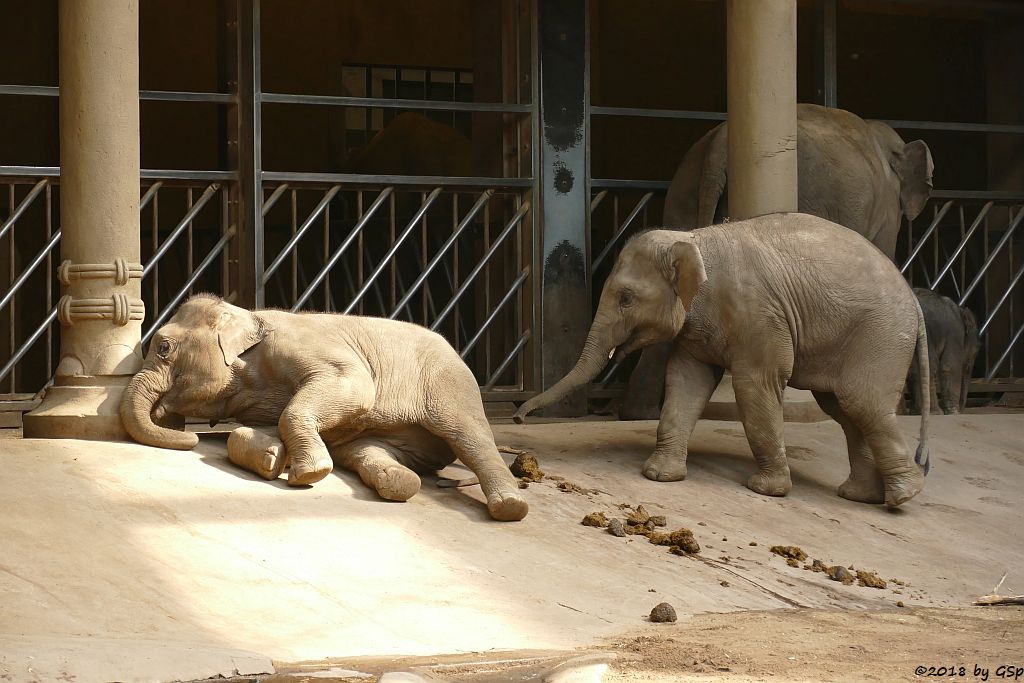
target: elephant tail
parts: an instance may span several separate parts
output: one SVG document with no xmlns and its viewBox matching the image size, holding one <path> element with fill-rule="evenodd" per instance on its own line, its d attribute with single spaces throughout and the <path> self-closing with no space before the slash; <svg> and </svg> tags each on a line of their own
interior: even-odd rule
<svg viewBox="0 0 1024 683">
<path fill-rule="evenodd" d="M 916 347 L 916 354 L 918 366 L 917 381 L 914 388 L 916 401 L 920 409 L 921 419 L 920 426 L 919 441 L 914 460 L 922 469 L 926 476 L 930 469 L 930 462 L 927 442 L 928 436 L 928 424 L 931 407 L 929 404 L 930 400 L 930 377 L 927 335 L 923 313 L 915 296 L 915 305 L 917 310 L 918 324 Z"/>
<path fill-rule="evenodd" d="M 717 211 L 725 190 L 727 175 L 726 155 L 727 151 L 727 125 L 722 125 L 712 132 L 713 138 L 708 146 L 700 178 L 698 200 L 696 229 L 714 224 Z"/>
</svg>

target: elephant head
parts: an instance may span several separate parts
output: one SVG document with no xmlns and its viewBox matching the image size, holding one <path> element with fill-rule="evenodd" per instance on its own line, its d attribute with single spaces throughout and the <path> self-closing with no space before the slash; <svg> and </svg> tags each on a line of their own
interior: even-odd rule
<svg viewBox="0 0 1024 683">
<path fill-rule="evenodd" d="M 231 305 L 212 295 L 196 295 L 182 305 L 171 319 L 154 334 L 143 368 L 133 378 L 126 389 L 119 408 L 124 427 L 135 440 L 148 445 L 186 450 L 195 446 L 198 440 L 195 434 L 183 431 L 185 415 L 215 418 L 220 416 L 232 381 L 232 366 L 239 362 L 240 355 L 263 340 L 268 331 L 260 318 L 249 311 Z"/>
<path fill-rule="evenodd" d="M 668 230 L 655 230 L 638 235 L 627 242 L 603 288 L 597 312 L 588 334 L 581 356 L 571 371 L 551 388 L 525 402 L 514 415 L 515 422 L 522 423 L 528 413 L 552 404 L 594 380 L 610 359 L 620 360 L 633 351 L 649 345 L 673 339 L 679 334 L 691 309 L 699 287 L 707 278 L 702 255 L 692 235 Z"/>
</svg>

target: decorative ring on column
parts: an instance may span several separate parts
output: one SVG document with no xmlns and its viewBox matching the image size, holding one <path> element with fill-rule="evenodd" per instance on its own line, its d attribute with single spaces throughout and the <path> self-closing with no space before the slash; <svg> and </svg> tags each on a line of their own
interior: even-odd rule
<svg viewBox="0 0 1024 683">
<path fill-rule="evenodd" d="M 113 279 L 116 285 L 121 286 L 126 285 L 131 278 L 141 279 L 143 274 L 143 268 L 142 264 L 128 263 L 124 258 L 117 258 L 110 264 L 94 264 L 90 263 L 74 264 L 69 260 L 64 260 L 58 268 L 58 278 L 62 284 L 67 285 L 73 280 L 80 279 L 100 279 L 109 277 Z"/>
<path fill-rule="evenodd" d="M 138 299 L 131 299 L 125 294 L 115 294 L 107 299 L 93 298 L 75 299 L 69 295 L 65 295 L 59 300 L 57 308 L 57 317 L 61 324 L 68 326 L 73 325 L 76 321 L 109 319 L 117 326 L 125 326 L 131 321 L 142 321 L 145 316 L 145 306 L 143 301 Z"/>
</svg>

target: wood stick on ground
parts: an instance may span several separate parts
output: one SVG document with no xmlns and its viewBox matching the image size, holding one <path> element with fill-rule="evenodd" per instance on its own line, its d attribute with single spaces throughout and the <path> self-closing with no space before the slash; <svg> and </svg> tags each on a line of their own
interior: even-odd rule
<svg viewBox="0 0 1024 683">
<path fill-rule="evenodd" d="M 1007 574 L 1005 571 L 1002 577 L 992 590 L 990 594 L 980 597 L 975 600 L 974 605 L 988 606 L 1007 605 L 1024 605 L 1024 595 L 1014 596 L 1002 596 L 998 594 L 998 591 L 1006 579 Z"/>
</svg>

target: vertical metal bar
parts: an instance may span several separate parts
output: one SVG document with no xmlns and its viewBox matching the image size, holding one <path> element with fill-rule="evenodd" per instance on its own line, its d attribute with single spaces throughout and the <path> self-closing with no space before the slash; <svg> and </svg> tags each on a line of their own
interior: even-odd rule
<svg viewBox="0 0 1024 683">
<path fill-rule="evenodd" d="M 571 369 L 582 348 L 590 320 L 589 306 L 579 306 L 580 301 L 590 301 L 589 252 L 589 59 L 588 8 L 586 0 L 537 0 L 538 51 L 540 78 L 540 120 L 536 126 L 542 135 L 539 180 L 542 234 L 541 309 L 540 345 L 542 389 L 548 389 Z M 578 392 L 548 409 L 548 415 L 577 416 L 586 413 L 586 396 Z"/>
<path fill-rule="evenodd" d="M 17 265 L 15 245 L 16 239 L 16 224 L 17 220 L 14 216 L 19 216 L 23 206 L 27 207 L 31 200 L 27 198 L 15 210 L 4 227 L 9 229 L 8 261 L 9 265 L 9 277 L 8 288 L 13 287 Z M 16 302 L 13 302 L 8 311 L 9 347 L 13 353 L 16 343 L 15 316 Z M 16 393 L 16 381 L 17 365 L 11 368 L 9 383 L 9 389 L 10 393 Z M 13 182 L 9 186 L 9 207 L 15 207 L 15 188 Z M 41 180 L 28 195 L 31 196 L 49 184 Z"/>
<path fill-rule="evenodd" d="M 830 108 L 837 107 L 837 0 L 817 0 L 814 10 L 815 14 L 816 31 L 814 39 L 815 49 L 814 63 L 816 96 L 817 103 Z"/>
<path fill-rule="evenodd" d="M 291 275 L 290 279 L 291 283 L 291 295 L 289 301 L 289 305 L 294 303 L 298 297 L 297 276 L 297 258 L 298 246 L 297 243 L 290 253 L 291 260 Z M 297 190 L 293 189 L 290 194 L 290 206 L 291 210 L 290 223 L 291 238 L 294 238 L 297 231 Z"/>
<path fill-rule="evenodd" d="M 53 250 L 47 252 L 46 285 L 46 310 L 50 310 L 53 306 Z M 49 241 L 52 235 L 52 198 L 51 185 L 47 184 L 45 195 L 45 216 L 46 236 Z M 51 327 L 47 325 L 47 330 L 45 347 L 46 351 L 46 377 L 53 377 L 53 336 Z"/>
<path fill-rule="evenodd" d="M 186 272 L 188 276 L 192 275 L 194 266 L 193 259 L 194 246 L 193 223 L 192 217 L 187 223 L 186 236 L 187 247 L 186 264 Z M 191 210 L 194 205 L 193 188 L 190 186 L 186 188 L 186 215 L 190 214 Z"/>
<path fill-rule="evenodd" d="M 159 190 L 156 191 L 151 202 L 152 209 L 151 226 L 151 243 L 153 256 L 157 253 L 159 246 Z M 159 285 L 160 281 L 159 270 L 159 262 L 155 262 L 152 273 L 152 308 L 149 315 L 154 318 L 159 312 Z"/>
<path fill-rule="evenodd" d="M 330 250 L 330 205 L 325 208 L 324 214 L 323 249 L 324 261 L 325 263 Z M 329 272 L 325 278 L 324 287 L 325 294 L 324 299 L 324 310 L 330 313 L 334 311 L 333 297 L 330 274 Z"/>
<path fill-rule="evenodd" d="M 360 231 L 357 237 L 357 251 L 356 256 L 357 264 L 356 285 L 352 288 L 353 296 L 363 284 L 364 272 L 363 273 L 365 248 L 364 241 L 364 232 Z M 363 204 L 363 190 L 357 190 L 357 215 L 360 220 L 363 216 L 364 209 Z M 360 315 L 365 315 L 365 303 L 361 300 L 358 311 Z"/>
<path fill-rule="evenodd" d="M 262 278 L 264 263 L 264 247 L 261 136 L 262 138 L 260 0 L 236 0 L 235 12 L 236 46 L 235 114 L 236 164 L 239 172 L 238 193 L 238 234 L 236 238 L 238 259 L 239 299 L 241 305 L 253 308 L 261 308 L 265 305 Z"/>
</svg>

